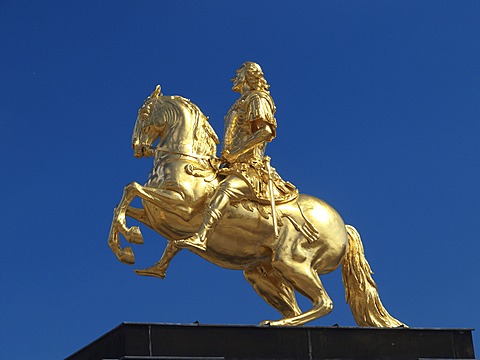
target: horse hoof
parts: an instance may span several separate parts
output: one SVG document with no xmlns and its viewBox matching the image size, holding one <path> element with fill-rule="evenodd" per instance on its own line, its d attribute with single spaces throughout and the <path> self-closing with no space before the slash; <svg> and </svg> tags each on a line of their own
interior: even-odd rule
<svg viewBox="0 0 480 360">
<path fill-rule="evenodd" d="M 130 265 L 135 263 L 135 258 L 131 247 L 127 247 L 123 249 L 119 256 L 119 260 L 122 262 Z"/>
<path fill-rule="evenodd" d="M 137 226 L 131 226 L 127 232 L 126 237 L 127 241 L 134 244 L 144 244 L 144 240 L 139 227 Z"/>
<path fill-rule="evenodd" d="M 160 271 L 156 270 L 149 270 L 149 267 L 148 269 L 138 270 L 140 269 L 135 269 L 134 271 L 137 275 L 146 276 L 151 276 L 159 278 L 163 280 L 163 278 L 164 280 L 166 275 L 165 272 Z"/>
</svg>

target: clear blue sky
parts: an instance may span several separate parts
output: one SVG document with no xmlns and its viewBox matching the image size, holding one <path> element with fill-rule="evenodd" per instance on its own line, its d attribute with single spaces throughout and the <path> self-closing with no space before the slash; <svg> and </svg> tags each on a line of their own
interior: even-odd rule
<svg viewBox="0 0 480 360">
<path fill-rule="evenodd" d="M 223 116 L 235 99 L 229 80 L 246 59 L 261 63 L 277 105 L 278 137 L 266 149 L 279 173 L 304 192 L 322 198 L 334 206 L 347 222 L 359 229 L 383 301 L 390 313 L 413 327 L 480 328 L 479 251 L 480 179 L 480 3 L 476 1 L 243 1 L 44 1 L 0 0 L 0 71 L 1 237 L 0 358 L 60 360 L 124 321 L 189 323 L 256 324 L 265 319 L 277 319 L 280 315 L 261 300 L 243 278 L 242 273 L 220 269 L 184 250 L 174 260 L 165 281 L 135 276 L 132 267 L 119 263 L 106 244 L 113 208 L 119 202 L 124 185 L 132 181 L 145 182 L 153 161 L 133 158 L 130 141 L 137 110 L 158 82 L 166 94 L 187 96 L 208 115 L 219 136 L 223 131 Z M 354 326 L 338 271 L 322 279 L 335 304 L 333 313 L 311 324 Z M 135 247 L 138 268 L 149 266 L 159 258 L 167 241 L 144 228 L 145 245 Z"/>
</svg>

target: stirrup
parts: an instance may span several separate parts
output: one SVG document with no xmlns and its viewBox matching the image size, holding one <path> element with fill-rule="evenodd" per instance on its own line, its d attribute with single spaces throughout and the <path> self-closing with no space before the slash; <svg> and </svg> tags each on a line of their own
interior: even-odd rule
<svg viewBox="0 0 480 360">
<path fill-rule="evenodd" d="M 198 250 L 205 251 L 206 251 L 207 247 L 205 243 L 201 241 L 197 233 L 194 235 L 185 239 L 176 240 L 174 241 L 174 245 L 181 248 L 194 248 Z"/>
</svg>

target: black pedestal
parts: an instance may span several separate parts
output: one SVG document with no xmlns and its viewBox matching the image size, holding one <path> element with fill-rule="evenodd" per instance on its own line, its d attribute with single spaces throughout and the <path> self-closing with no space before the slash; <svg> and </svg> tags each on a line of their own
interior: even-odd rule
<svg viewBox="0 0 480 360">
<path fill-rule="evenodd" d="M 154 324 L 143 323 L 123 323 L 84 348 L 67 358 L 71 360 L 122 359 L 256 359 L 419 359 L 423 358 L 464 359 L 475 358 L 474 353 L 471 329 L 439 329 L 411 328 L 386 329 L 382 328 L 334 327 L 265 327 L 253 326 Z"/>
</svg>

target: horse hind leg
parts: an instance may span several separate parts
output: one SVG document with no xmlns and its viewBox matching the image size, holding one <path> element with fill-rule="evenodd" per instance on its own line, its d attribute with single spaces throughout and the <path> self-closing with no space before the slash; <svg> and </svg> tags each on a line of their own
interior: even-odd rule
<svg viewBox="0 0 480 360">
<path fill-rule="evenodd" d="M 254 269 L 244 271 L 244 276 L 258 294 L 270 305 L 276 309 L 285 317 L 292 317 L 301 314 L 301 311 L 297 304 L 293 290 L 291 286 L 284 282 L 280 275 L 271 267 L 267 270 L 263 267 L 259 267 Z"/>
<path fill-rule="evenodd" d="M 316 271 L 311 268 L 309 260 L 301 263 L 297 262 L 292 259 L 287 260 L 278 258 L 272 264 L 275 269 L 281 274 L 283 278 L 287 279 L 299 293 L 305 296 L 311 300 L 313 305 L 312 309 L 306 312 L 287 317 L 281 320 L 265 322 L 267 324 L 273 326 L 298 326 L 314 320 L 330 313 L 333 309 L 333 303 L 324 289 Z"/>
</svg>

